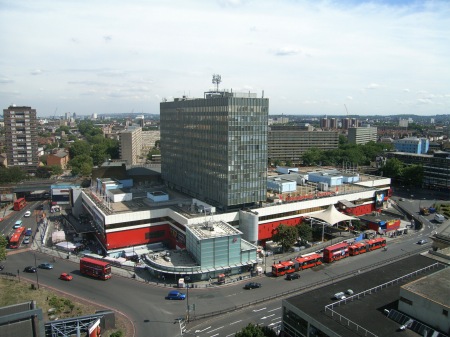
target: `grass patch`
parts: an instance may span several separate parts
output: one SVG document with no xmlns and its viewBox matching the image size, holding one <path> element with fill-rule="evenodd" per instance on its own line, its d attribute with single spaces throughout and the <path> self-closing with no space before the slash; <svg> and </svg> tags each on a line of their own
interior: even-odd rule
<svg viewBox="0 0 450 337">
<path fill-rule="evenodd" d="M 42 309 L 44 318 L 44 322 L 50 322 L 50 316 L 56 317 L 60 319 L 81 316 L 92 314 L 99 310 L 105 310 L 105 308 L 86 302 L 79 299 L 51 291 L 42 286 L 36 289 L 35 284 L 22 280 L 19 283 L 18 279 L 9 277 L 0 277 L 0 307 L 32 301 L 36 301 L 38 308 Z M 119 336 L 121 331 L 123 336 L 131 335 L 130 322 L 124 317 L 116 312 L 115 316 L 116 326 L 116 330 L 102 331 L 102 336 L 106 337 Z"/>
</svg>

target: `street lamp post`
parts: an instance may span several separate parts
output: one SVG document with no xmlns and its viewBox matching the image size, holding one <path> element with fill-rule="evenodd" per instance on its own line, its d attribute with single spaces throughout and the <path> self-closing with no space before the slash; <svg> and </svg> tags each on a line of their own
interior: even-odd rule
<svg viewBox="0 0 450 337">
<path fill-rule="evenodd" d="M 37 289 L 39 289 L 39 285 L 38 274 L 37 265 L 36 258 L 36 254 L 34 253 L 35 264 L 36 272 L 37 285 Z"/>
<path fill-rule="evenodd" d="M 186 300 L 187 307 L 186 322 L 187 324 L 189 321 L 190 308 L 189 305 L 189 285 L 190 277 L 188 276 L 185 277 L 185 282 L 187 290 L 186 298 L 187 302 Z"/>
</svg>

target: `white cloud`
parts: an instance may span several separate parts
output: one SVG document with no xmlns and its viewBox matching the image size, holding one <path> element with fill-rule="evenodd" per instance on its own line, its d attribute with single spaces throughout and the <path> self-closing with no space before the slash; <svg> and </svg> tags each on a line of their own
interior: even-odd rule
<svg viewBox="0 0 450 337">
<path fill-rule="evenodd" d="M 278 49 L 273 52 L 276 56 L 284 56 L 295 55 L 299 54 L 299 50 L 296 48 L 288 47 L 284 47 Z"/>
<path fill-rule="evenodd" d="M 0 76 L 0 84 L 7 84 L 15 82 L 12 79 L 2 76 Z"/>
<path fill-rule="evenodd" d="M 366 88 L 367 89 L 371 90 L 376 89 L 380 87 L 380 85 L 375 83 L 370 83 L 372 84 L 367 85 Z"/>
<path fill-rule="evenodd" d="M 212 88 L 211 74 L 222 74 L 221 88 L 249 90 L 270 97 L 270 114 L 332 114 L 342 107 L 343 101 L 352 100 L 352 110 L 366 114 L 382 112 L 386 114 L 403 113 L 440 114 L 450 111 L 448 92 L 450 38 L 446 28 L 450 26 L 450 2 L 442 0 L 428 1 L 403 1 L 398 5 L 383 0 L 363 1 L 222 0 L 202 2 L 190 0 L 114 1 L 95 1 L 86 6 L 75 0 L 57 2 L 47 0 L 33 1 L 15 0 L 13 5 L 1 7 L 0 18 L 4 29 L 0 30 L 2 76 L 0 80 L 3 102 L 14 101 L 18 92 L 28 99 L 23 104 L 35 107 L 39 114 L 53 114 L 54 107 L 83 114 L 130 111 L 135 101 L 139 99 L 147 112 L 159 113 L 159 103 L 163 97 L 177 97 L 189 93 L 190 97 L 203 97 L 203 92 Z M 402 90 L 411 93 L 411 101 L 398 105 Z M 426 105 L 418 105 L 416 99 L 433 100 L 433 110 Z M 64 97 L 64 102 L 55 102 L 55 97 Z"/>
<path fill-rule="evenodd" d="M 39 69 L 36 69 L 32 71 L 31 70 L 30 74 L 36 76 L 36 75 L 40 75 L 44 72 L 43 71 Z"/>
</svg>

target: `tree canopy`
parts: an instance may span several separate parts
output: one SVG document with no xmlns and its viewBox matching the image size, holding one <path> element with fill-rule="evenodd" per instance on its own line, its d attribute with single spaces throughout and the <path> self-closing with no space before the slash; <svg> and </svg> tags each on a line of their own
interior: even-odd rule
<svg viewBox="0 0 450 337">
<path fill-rule="evenodd" d="M 235 333 L 235 337 L 277 337 L 277 333 L 273 330 L 270 328 L 266 326 L 252 325 L 254 324 L 250 323 L 248 325 L 239 332 Z"/>
<path fill-rule="evenodd" d="M 283 251 L 286 251 L 296 243 L 298 238 L 298 230 L 297 228 L 293 226 L 289 226 L 282 224 L 280 224 L 277 228 L 275 233 L 272 237 L 274 241 L 278 242 L 283 247 Z"/>
<path fill-rule="evenodd" d="M 6 260 L 7 253 L 6 248 L 8 242 L 5 237 L 1 235 L 0 238 L 0 261 Z"/>
</svg>

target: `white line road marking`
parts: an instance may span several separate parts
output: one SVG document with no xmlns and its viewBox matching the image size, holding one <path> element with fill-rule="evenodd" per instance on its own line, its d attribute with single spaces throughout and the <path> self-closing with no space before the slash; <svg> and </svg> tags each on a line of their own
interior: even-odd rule
<svg viewBox="0 0 450 337">
<path fill-rule="evenodd" d="M 277 308 L 267 311 L 270 312 L 281 309 L 281 307 Z"/>
<path fill-rule="evenodd" d="M 277 318 L 273 318 L 272 321 L 277 319 L 281 319 L 281 317 L 275 317 Z"/>
<path fill-rule="evenodd" d="M 275 316 L 275 314 L 273 314 L 271 315 L 262 317 L 261 319 L 263 320 L 270 317 Z"/>
<path fill-rule="evenodd" d="M 203 332 L 211 328 L 211 326 L 208 327 L 202 330 L 196 330 L 195 333 L 202 332 Z"/>
<path fill-rule="evenodd" d="M 241 320 L 239 320 L 237 321 L 229 324 L 232 325 L 243 321 Z"/>
<path fill-rule="evenodd" d="M 252 311 L 255 312 L 261 311 L 266 309 L 266 307 L 263 308 L 255 310 Z"/>
<path fill-rule="evenodd" d="M 223 328 L 225 326 L 222 326 L 213 330 L 209 331 L 209 333 L 216 331 Z"/>
</svg>

